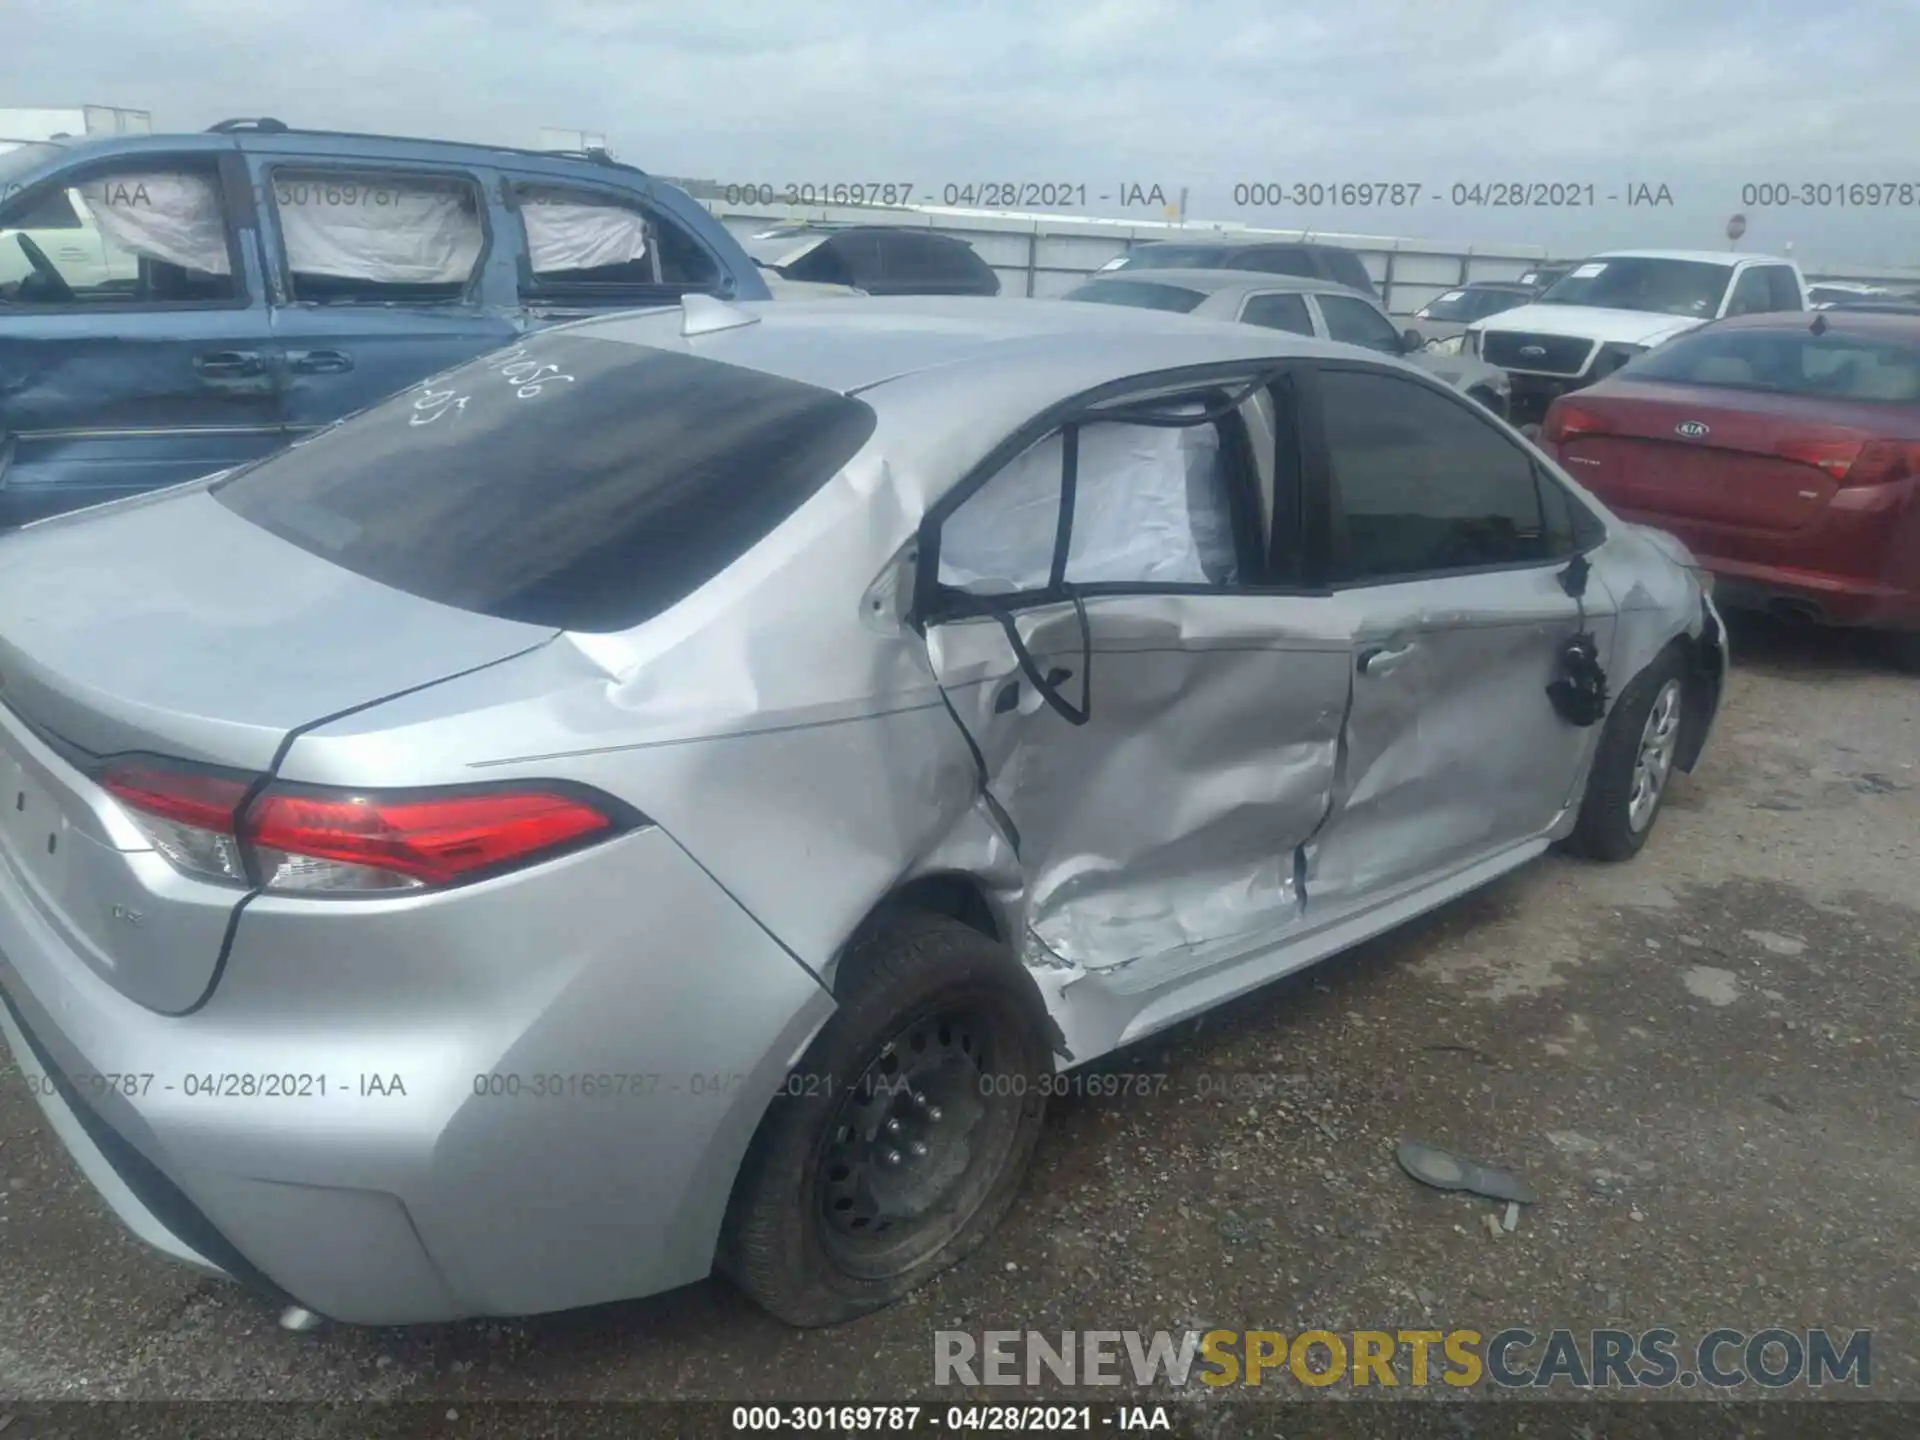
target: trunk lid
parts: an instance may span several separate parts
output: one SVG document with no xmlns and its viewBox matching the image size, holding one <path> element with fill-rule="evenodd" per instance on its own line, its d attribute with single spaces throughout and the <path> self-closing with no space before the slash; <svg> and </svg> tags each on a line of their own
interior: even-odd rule
<svg viewBox="0 0 1920 1440">
<path fill-rule="evenodd" d="M 198 1005 L 215 978 L 231 913 L 245 891 L 178 873 L 90 774 L 95 756 L 144 752 L 253 772 L 269 771 L 286 736 L 298 727 L 525 652 L 553 638 L 555 630 L 472 614 L 399 592 L 346 571 L 270 535 L 199 491 L 164 493 L 26 528 L 0 540 L 0 904 L 31 910 L 66 949 L 127 996 L 158 1011 L 177 1013 Z"/>
<path fill-rule="evenodd" d="M 1562 401 L 1563 408 L 1600 417 L 1605 433 L 1578 435 L 1559 443 L 1560 455 L 1572 474 L 1612 505 L 1711 530 L 1773 536 L 1795 533 L 1817 523 L 1841 482 L 1814 462 L 1781 454 L 1782 445 L 1865 441 L 1887 435 L 1885 406 L 1838 403 L 1830 399 L 1692 386 L 1639 384 L 1617 378 Z"/>
</svg>

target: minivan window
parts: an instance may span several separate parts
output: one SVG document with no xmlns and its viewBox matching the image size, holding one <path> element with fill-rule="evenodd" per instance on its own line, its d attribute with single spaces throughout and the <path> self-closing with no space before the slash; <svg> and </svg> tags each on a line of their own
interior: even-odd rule
<svg viewBox="0 0 1920 1440">
<path fill-rule="evenodd" d="M 1066 299 L 1151 309 L 1180 313 L 1190 313 L 1207 298 L 1205 293 L 1183 287 L 1144 281 L 1106 280 L 1088 283 L 1066 293 L 1062 298 Z"/>
<path fill-rule="evenodd" d="M 824 389 L 716 361 L 568 332 L 549 332 L 435 377 L 210 487 L 222 505 L 278 537 L 359 575 L 432 601 L 510 620 L 588 632 L 624 630 L 668 609 L 745 554 L 825 485 L 864 446 L 877 421 L 868 405 Z"/>
<path fill-rule="evenodd" d="M 370 170 L 276 168 L 272 174 L 271 201 L 278 221 L 292 296 L 297 303 L 385 303 L 459 300 L 467 289 L 486 247 L 485 208 L 477 183 L 469 178 Z"/>
</svg>

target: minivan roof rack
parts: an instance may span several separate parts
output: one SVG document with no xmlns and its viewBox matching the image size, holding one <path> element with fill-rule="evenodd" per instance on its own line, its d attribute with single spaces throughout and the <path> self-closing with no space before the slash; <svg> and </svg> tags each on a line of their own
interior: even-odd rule
<svg viewBox="0 0 1920 1440">
<path fill-rule="evenodd" d="M 397 141 L 401 143 L 443 145 L 471 150 L 520 155 L 578 159 L 648 178 L 647 172 L 634 165 L 614 159 L 603 146 L 577 149 L 533 149 L 481 142 L 434 137 L 405 136 L 367 132 L 352 132 L 291 126 L 274 117 L 227 119 L 209 127 L 208 133 L 250 133 L 310 136 L 344 139 Z"/>
</svg>

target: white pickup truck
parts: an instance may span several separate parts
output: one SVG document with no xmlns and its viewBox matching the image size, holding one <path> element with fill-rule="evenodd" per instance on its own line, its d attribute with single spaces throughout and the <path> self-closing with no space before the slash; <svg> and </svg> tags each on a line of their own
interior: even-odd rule
<svg viewBox="0 0 1920 1440">
<path fill-rule="evenodd" d="M 1738 252 L 1627 249 L 1595 255 L 1576 266 L 1532 303 L 1493 315 L 1468 326 L 1467 350 L 1510 374 L 1514 423 L 1537 422 L 1556 396 L 1598 381 L 1661 342 L 1715 319 L 1740 314 L 1808 309 L 1806 284 L 1796 264 L 1782 258 Z"/>
</svg>

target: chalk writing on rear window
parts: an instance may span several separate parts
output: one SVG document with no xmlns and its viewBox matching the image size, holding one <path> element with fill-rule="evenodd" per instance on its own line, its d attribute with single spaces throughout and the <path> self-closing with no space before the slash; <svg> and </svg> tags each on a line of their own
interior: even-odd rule
<svg viewBox="0 0 1920 1440">
<path fill-rule="evenodd" d="M 531 400 L 550 387 L 574 382 L 576 377 L 552 363 L 536 361 L 528 356 L 525 345 L 521 343 L 485 361 L 483 371 L 504 381 L 518 400 Z M 414 401 L 408 423 L 415 427 L 433 424 L 445 416 L 463 414 L 477 392 L 462 393 L 454 389 L 436 389 L 432 381 L 427 381 Z"/>
</svg>

